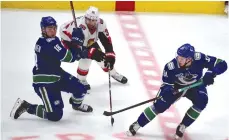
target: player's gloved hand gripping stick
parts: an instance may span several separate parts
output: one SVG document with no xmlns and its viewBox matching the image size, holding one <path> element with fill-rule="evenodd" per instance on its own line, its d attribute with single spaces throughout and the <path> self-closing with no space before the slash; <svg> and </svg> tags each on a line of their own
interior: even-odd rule
<svg viewBox="0 0 229 140">
<path fill-rule="evenodd" d="M 140 103 L 133 105 L 117 111 L 113 112 L 104 111 L 103 115 L 107 116 L 111 116 L 118 113 L 131 109 L 147 103 L 154 101 L 160 98 L 160 96 Z M 193 88 L 198 86 L 203 85 L 203 81 L 201 78 L 199 81 L 195 83 L 190 85 L 177 90 L 176 93 L 173 94 L 176 94 L 183 91 Z"/>
</svg>

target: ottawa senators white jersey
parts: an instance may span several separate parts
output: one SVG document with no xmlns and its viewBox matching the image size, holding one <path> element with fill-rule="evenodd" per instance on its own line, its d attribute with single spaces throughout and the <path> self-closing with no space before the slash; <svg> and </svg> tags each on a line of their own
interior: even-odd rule
<svg viewBox="0 0 229 140">
<path fill-rule="evenodd" d="M 111 39 L 105 23 L 102 19 L 99 19 L 98 21 L 96 30 L 92 31 L 89 30 L 85 22 L 85 20 L 84 16 L 83 16 L 76 18 L 77 26 L 83 29 L 83 31 L 85 39 L 83 45 L 84 46 L 90 46 L 95 42 L 97 42 L 99 38 L 98 39 L 99 32 L 101 32 L 107 37 L 110 42 L 111 40 Z M 62 40 L 71 41 L 72 37 L 72 32 L 75 27 L 74 21 L 70 21 L 68 22 L 63 24 L 60 28 L 60 36 Z"/>
</svg>

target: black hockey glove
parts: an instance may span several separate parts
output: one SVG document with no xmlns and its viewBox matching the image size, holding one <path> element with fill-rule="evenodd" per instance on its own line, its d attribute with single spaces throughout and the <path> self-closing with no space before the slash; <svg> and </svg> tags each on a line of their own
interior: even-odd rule
<svg viewBox="0 0 229 140">
<path fill-rule="evenodd" d="M 104 66 L 109 69 L 112 70 L 114 66 L 115 62 L 115 53 L 113 52 L 107 52 L 105 55 L 105 59 Z"/>
<path fill-rule="evenodd" d="M 214 79 L 216 76 L 216 74 L 215 73 L 211 71 L 207 71 L 204 76 L 203 78 L 203 82 L 205 86 L 208 86 L 213 84 L 214 83 Z"/>
<path fill-rule="evenodd" d="M 83 32 L 81 28 L 73 28 L 72 37 L 72 42 L 74 42 L 76 44 L 80 46 L 83 46 L 84 38 L 85 40 Z"/>
<path fill-rule="evenodd" d="M 99 62 L 103 61 L 105 58 L 105 54 L 101 51 L 98 49 L 91 47 L 93 48 L 89 48 L 88 51 L 88 58 L 96 61 Z"/>
</svg>

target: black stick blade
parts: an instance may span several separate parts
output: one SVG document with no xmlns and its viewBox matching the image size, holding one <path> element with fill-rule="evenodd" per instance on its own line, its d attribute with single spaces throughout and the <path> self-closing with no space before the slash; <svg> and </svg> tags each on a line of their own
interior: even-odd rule
<svg viewBox="0 0 229 140">
<path fill-rule="evenodd" d="M 104 111 L 103 114 L 105 116 L 111 116 L 113 113 L 112 112 Z"/>
</svg>

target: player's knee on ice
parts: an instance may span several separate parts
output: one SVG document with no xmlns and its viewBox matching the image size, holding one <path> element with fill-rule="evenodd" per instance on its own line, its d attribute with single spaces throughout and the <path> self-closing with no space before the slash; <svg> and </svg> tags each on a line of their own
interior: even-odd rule
<svg viewBox="0 0 229 140">
<path fill-rule="evenodd" d="M 61 120 L 61 119 L 63 115 L 63 109 L 56 109 L 54 110 L 52 111 L 54 112 L 47 112 L 47 118 L 49 121 L 53 121 L 56 122 L 60 120 Z"/>
</svg>

